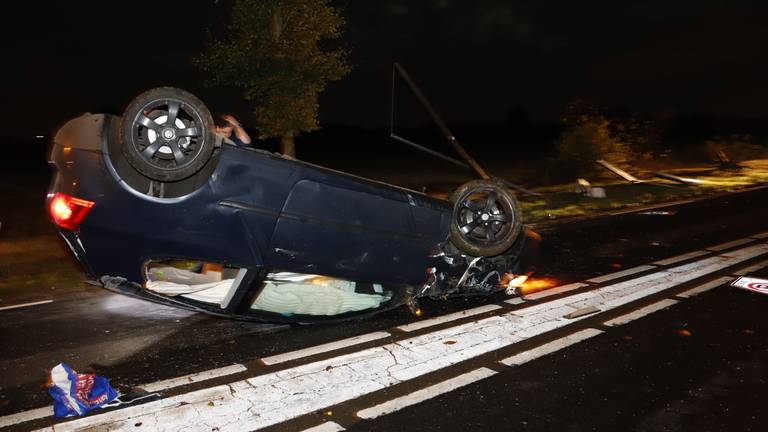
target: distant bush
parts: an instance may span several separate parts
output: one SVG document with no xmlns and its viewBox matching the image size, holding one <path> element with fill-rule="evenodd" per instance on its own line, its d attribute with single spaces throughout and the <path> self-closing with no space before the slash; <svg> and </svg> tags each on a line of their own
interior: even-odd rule
<svg viewBox="0 0 768 432">
<path fill-rule="evenodd" d="M 570 105 L 566 113 L 561 120 L 565 128 L 556 144 L 556 154 L 553 160 L 553 176 L 558 180 L 570 180 L 580 177 L 595 179 L 611 178 L 613 175 L 597 165 L 595 160 L 604 159 L 623 169 L 628 169 L 640 155 L 640 151 L 648 141 L 646 125 L 632 119 L 612 119 L 593 108 L 577 102 Z"/>
<path fill-rule="evenodd" d="M 750 134 L 733 134 L 727 137 L 717 136 L 704 142 L 703 147 L 704 152 L 714 161 L 720 161 L 723 156 L 727 157 L 730 161 L 736 163 L 764 156 L 765 150 L 762 146 L 754 143 L 753 138 Z"/>
</svg>

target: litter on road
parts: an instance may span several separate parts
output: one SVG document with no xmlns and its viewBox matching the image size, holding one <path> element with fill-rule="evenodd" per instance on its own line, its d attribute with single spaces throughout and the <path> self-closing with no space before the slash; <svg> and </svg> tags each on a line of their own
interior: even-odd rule
<svg viewBox="0 0 768 432">
<path fill-rule="evenodd" d="M 106 378 L 93 374 L 81 374 L 76 372 L 68 364 L 60 363 L 51 370 L 47 384 L 49 393 L 54 400 L 54 417 L 61 418 L 78 415 L 82 416 L 95 409 L 102 407 L 117 398 L 118 394 L 111 386 Z"/>
<path fill-rule="evenodd" d="M 768 280 L 764 279 L 755 278 L 749 277 L 740 277 L 730 284 L 735 287 L 763 294 L 768 294 Z"/>
</svg>

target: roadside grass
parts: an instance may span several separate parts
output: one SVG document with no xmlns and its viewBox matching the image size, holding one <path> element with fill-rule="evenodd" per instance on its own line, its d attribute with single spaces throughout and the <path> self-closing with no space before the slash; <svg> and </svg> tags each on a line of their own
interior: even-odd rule
<svg viewBox="0 0 768 432">
<path fill-rule="evenodd" d="M 6 206 L 0 207 L 0 298 L 0 303 L 7 303 L 13 299 L 22 298 L 26 300 L 50 296 L 52 290 L 65 290 L 69 293 L 76 291 L 84 291 L 92 287 L 82 284 L 86 277 L 47 217 L 45 202 L 48 180 L 47 173 L 43 172 L 36 177 L 32 176 L 9 175 L 5 178 L 0 179 L 0 195 L 6 198 Z"/>
<path fill-rule="evenodd" d="M 2 304 L 8 297 L 14 297 L 21 295 L 26 298 L 44 297 L 49 295 L 52 290 L 63 289 L 69 292 L 76 290 L 86 290 L 87 286 L 82 284 L 86 277 L 67 249 L 63 241 L 55 235 L 46 234 L 25 238 L 0 239 L 0 299 Z"/>
<path fill-rule="evenodd" d="M 698 198 L 760 185 L 768 184 L 768 159 L 742 161 L 740 170 L 722 170 L 715 167 L 675 169 L 664 172 L 693 179 L 700 183 L 687 185 L 661 179 L 647 179 L 657 184 L 646 183 L 634 184 L 626 183 L 598 183 L 591 186 L 605 188 L 606 198 L 594 198 L 575 192 L 575 183 L 571 185 L 560 185 L 535 188 L 543 196 L 519 196 L 525 222 L 533 223 L 551 219 L 587 215 L 614 210 L 665 203 L 680 200 Z"/>
<path fill-rule="evenodd" d="M 616 176 L 616 181 L 596 182 L 591 186 L 603 188 L 606 194 L 605 198 L 595 198 L 576 192 L 576 183 L 551 185 L 530 188 L 542 195 L 534 196 L 517 193 L 523 215 L 523 220 L 527 223 L 536 223 L 548 220 L 590 215 L 598 213 L 704 197 L 745 188 L 768 184 L 768 158 L 741 162 L 741 170 L 724 170 L 714 166 L 691 168 L 668 169 L 663 172 L 698 181 L 696 184 L 683 184 L 659 178 L 653 178 L 653 171 L 643 170 L 633 174 L 652 183 L 631 184 Z M 450 191 L 459 184 L 443 183 L 432 185 L 430 195 L 443 199 L 448 199 Z"/>
<path fill-rule="evenodd" d="M 519 199 L 523 214 L 523 220 L 529 223 L 540 222 L 546 220 L 588 215 L 602 212 L 650 205 L 709 195 L 713 193 L 713 188 L 698 186 L 660 186 L 649 184 L 628 184 L 603 184 L 606 194 L 606 198 L 594 198 L 577 193 L 572 190 L 554 191 L 550 192 L 540 197 L 520 196 Z"/>
</svg>

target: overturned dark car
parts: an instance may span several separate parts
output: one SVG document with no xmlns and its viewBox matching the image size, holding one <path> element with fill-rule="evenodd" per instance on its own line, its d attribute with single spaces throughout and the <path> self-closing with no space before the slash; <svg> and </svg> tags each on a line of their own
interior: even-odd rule
<svg viewBox="0 0 768 432">
<path fill-rule="evenodd" d="M 85 114 L 66 123 L 54 137 L 50 160 L 56 171 L 47 199 L 50 215 L 75 257 L 94 280 L 111 290 L 157 302 L 238 319 L 280 322 L 309 322 L 356 317 L 413 302 L 420 297 L 439 298 L 489 294 L 508 289 L 510 279 L 527 271 L 521 259 L 527 239 L 515 195 L 501 183 L 487 180 L 472 181 L 459 187 L 448 200 L 435 199 L 422 193 L 358 177 L 256 149 L 238 147 L 214 134 L 212 115 L 198 98 L 180 89 L 165 87 L 150 90 L 135 98 L 121 117 L 107 114 Z"/>
</svg>

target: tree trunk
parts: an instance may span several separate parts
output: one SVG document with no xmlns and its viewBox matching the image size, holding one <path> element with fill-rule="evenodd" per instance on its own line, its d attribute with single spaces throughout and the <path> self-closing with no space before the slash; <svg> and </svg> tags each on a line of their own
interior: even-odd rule
<svg viewBox="0 0 768 432">
<path fill-rule="evenodd" d="M 278 42 L 280 39 L 282 31 L 282 18 L 280 10 L 277 6 L 272 12 L 272 14 L 269 25 L 269 32 L 273 42 Z"/>
<path fill-rule="evenodd" d="M 295 145 L 294 136 L 291 134 L 286 134 L 281 137 L 280 142 L 280 150 L 283 155 L 289 156 L 295 158 L 296 153 L 295 150 Z"/>
<path fill-rule="evenodd" d="M 279 7 L 275 7 L 272 12 L 269 28 L 269 32 L 273 42 L 277 43 L 280 39 L 282 31 L 282 16 Z M 280 150 L 282 154 L 290 157 L 295 158 L 295 143 L 293 134 L 289 133 L 282 136 L 280 140 Z"/>
</svg>

